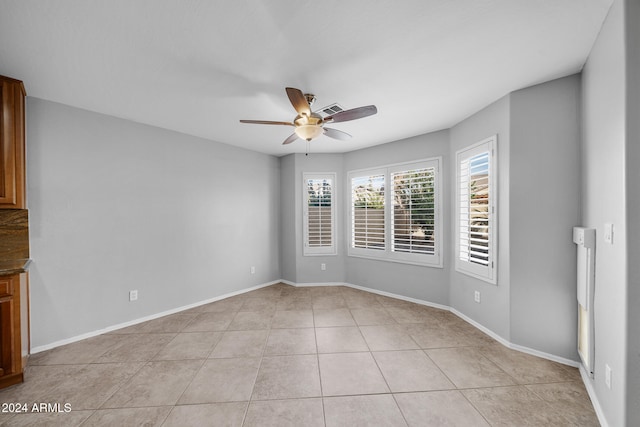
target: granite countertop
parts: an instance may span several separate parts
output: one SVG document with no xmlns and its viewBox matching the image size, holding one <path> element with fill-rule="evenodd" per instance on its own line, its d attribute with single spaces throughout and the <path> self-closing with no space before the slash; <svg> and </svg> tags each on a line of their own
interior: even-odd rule
<svg viewBox="0 0 640 427">
<path fill-rule="evenodd" d="M 0 275 L 7 275 L 21 273 L 26 272 L 32 259 L 26 258 L 27 259 L 7 260 L 0 260 Z"/>
</svg>

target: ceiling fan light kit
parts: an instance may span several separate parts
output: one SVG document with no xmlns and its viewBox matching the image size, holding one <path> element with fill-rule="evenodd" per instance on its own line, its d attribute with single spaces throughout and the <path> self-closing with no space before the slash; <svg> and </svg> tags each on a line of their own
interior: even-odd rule
<svg viewBox="0 0 640 427">
<path fill-rule="evenodd" d="M 287 87 L 286 92 L 292 105 L 298 114 L 292 122 L 253 120 L 240 120 L 241 123 L 256 124 L 265 124 L 295 126 L 295 130 L 293 134 L 286 139 L 282 144 L 289 144 L 299 138 L 308 141 L 314 139 L 323 134 L 331 138 L 342 140 L 351 139 L 351 135 L 336 129 L 328 128 L 323 127 L 325 123 L 350 121 L 369 116 L 377 113 L 377 108 L 373 105 L 342 111 L 324 118 L 319 114 L 311 111 L 311 106 L 315 101 L 315 95 L 311 94 L 304 94 L 299 89 Z"/>
</svg>

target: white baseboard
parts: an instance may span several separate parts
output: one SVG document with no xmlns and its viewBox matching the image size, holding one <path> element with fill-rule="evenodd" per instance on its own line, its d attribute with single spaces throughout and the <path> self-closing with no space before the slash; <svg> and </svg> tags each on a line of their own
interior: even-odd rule
<svg viewBox="0 0 640 427">
<path fill-rule="evenodd" d="M 610 427 L 604 415 L 604 411 L 603 411 L 598 399 L 594 388 L 589 375 L 586 371 L 583 366 L 580 366 L 579 369 L 580 374 L 595 411 L 599 422 L 602 427 Z"/>
<path fill-rule="evenodd" d="M 30 353 L 34 354 L 79 341 L 113 331 L 138 324 L 144 322 L 180 312 L 231 297 L 283 282 L 280 280 L 265 283 L 248 288 L 236 291 L 191 304 L 168 310 L 158 313 L 129 321 L 111 326 L 106 328 L 86 333 L 40 346 L 32 347 Z"/>
<path fill-rule="evenodd" d="M 462 313 L 455 309 L 449 308 L 452 313 L 464 320 L 502 344 L 507 347 L 524 353 L 549 360 L 576 368 L 580 366 L 579 362 L 569 359 L 548 353 L 533 349 L 513 343 L 505 339 L 491 330 L 476 322 Z"/>
<path fill-rule="evenodd" d="M 334 282 L 312 283 L 295 283 L 287 281 L 282 280 L 281 282 L 295 287 L 327 287 L 344 286 L 348 286 L 347 284 L 340 282 Z"/>
<path fill-rule="evenodd" d="M 431 307 L 445 310 L 449 310 L 448 306 L 427 301 L 388 292 L 374 289 L 352 284 L 345 283 L 344 286 L 350 287 L 356 289 L 372 293 L 383 296 L 389 297 L 414 303 Z"/>
</svg>

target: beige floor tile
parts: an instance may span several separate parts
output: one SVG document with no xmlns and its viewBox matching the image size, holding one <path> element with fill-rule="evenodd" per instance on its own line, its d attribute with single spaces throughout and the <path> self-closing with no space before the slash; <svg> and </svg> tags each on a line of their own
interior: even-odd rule
<svg viewBox="0 0 640 427">
<path fill-rule="evenodd" d="M 600 425 L 598 419 L 584 385 L 580 382 L 569 382 L 565 383 L 539 384 L 525 386 L 528 390 L 533 392 L 547 402 L 573 425 L 584 427 L 592 426 L 596 427 Z"/>
<path fill-rule="evenodd" d="M 161 426 L 171 410 L 171 406 L 162 406 L 158 407 L 128 408 L 97 410 L 82 426 L 92 427 L 115 426 L 144 426 L 146 427 Z"/>
<path fill-rule="evenodd" d="M 410 393 L 395 394 L 395 399 L 409 426 L 440 426 L 463 427 L 489 427 L 489 425 L 479 412 L 475 409 L 459 391 L 431 391 L 433 392 Z"/>
<path fill-rule="evenodd" d="M 442 372 L 426 355 L 422 350 L 406 350 L 403 351 L 374 352 L 373 355 L 388 385 L 392 392 L 404 392 L 438 390 L 455 389 L 455 387 L 446 377 Z"/>
<path fill-rule="evenodd" d="M 222 338 L 223 332 L 187 332 L 185 333 L 180 333 L 155 356 L 153 360 L 174 360 L 197 359 L 202 359 L 207 358 L 216 344 Z"/>
<path fill-rule="evenodd" d="M 370 350 L 369 349 L 358 327 L 331 327 L 329 328 L 316 328 L 316 337 L 319 353 L 361 352 Z"/>
<path fill-rule="evenodd" d="M 34 412 L 17 415 L 1 425 L 20 427 L 24 426 L 35 427 L 44 427 L 59 426 L 72 427 L 79 426 L 94 413 L 90 410 L 88 411 L 55 412 L 45 413 L 46 412 L 35 413 Z"/>
<path fill-rule="evenodd" d="M 351 309 L 351 313 L 355 320 L 358 325 L 384 325 L 395 324 L 397 323 L 389 314 L 384 308 L 359 308 L 355 309 Z"/>
<path fill-rule="evenodd" d="M 247 406 L 247 402 L 230 402 L 228 403 L 218 403 L 191 405 L 181 405 L 173 407 L 171 412 L 162 426 L 165 427 L 200 427 L 204 426 L 229 427 L 242 427 L 243 419 Z"/>
<path fill-rule="evenodd" d="M 236 314 L 235 312 L 204 312 L 197 315 L 181 332 L 203 332 L 222 331 L 226 330 L 232 321 Z"/>
<path fill-rule="evenodd" d="M 361 293 L 359 294 L 347 294 L 343 296 L 343 297 L 348 308 L 352 309 L 359 308 L 364 308 L 373 309 L 378 308 L 378 309 L 382 308 L 374 296 L 370 294 Z"/>
<path fill-rule="evenodd" d="M 427 354 L 454 384 L 459 388 L 484 387 L 489 387 L 515 384 L 513 379 L 492 362 L 481 354 L 477 348 L 467 347 L 462 348 L 440 349 L 424 350 Z"/>
<path fill-rule="evenodd" d="M 405 307 L 388 306 L 385 309 L 390 316 L 398 323 L 404 324 L 425 323 L 435 324 L 436 320 L 433 316 L 429 315 L 427 311 L 423 310 L 419 306 L 410 308 Z"/>
<path fill-rule="evenodd" d="M 192 321 L 196 314 L 189 314 L 177 313 L 142 323 L 137 332 L 140 333 L 160 333 L 179 332 L 183 330 L 187 324 Z"/>
<path fill-rule="evenodd" d="M 46 402 L 55 400 L 56 396 L 53 392 L 62 382 L 69 378 L 72 378 L 74 374 L 85 367 L 87 365 L 61 365 L 39 366 L 31 366 L 27 365 L 24 375 L 25 382 L 0 390 L 0 402 L 19 402 L 31 404 L 41 402 Z"/>
<path fill-rule="evenodd" d="M 319 309 L 329 309 L 346 308 L 346 303 L 344 299 L 341 295 L 337 294 L 338 295 L 328 295 L 316 296 L 312 297 L 312 307 L 314 310 Z"/>
<path fill-rule="evenodd" d="M 398 307 L 413 308 L 419 305 L 417 304 L 396 298 L 380 295 L 376 295 L 378 302 L 384 307 Z"/>
<path fill-rule="evenodd" d="M 483 355 L 492 361 L 504 371 L 514 378 L 518 384 L 527 384 L 553 382 L 569 381 L 575 378 L 561 364 L 510 349 L 500 344 L 491 346 L 483 347 L 481 351 Z"/>
<path fill-rule="evenodd" d="M 260 363 L 260 358 L 235 358 L 233 359 L 207 359 L 179 400 L 178 404 L 210 403 L 240 401 L 249 401 Z"/>
<path fill-rule="evenodd" d="M 400 350 L 418 349 L 420 348 L 405 330 L 402 325 L 380 325 L 378 326 L 360 326 L 360 329 L 371 351 Z"/>
<path fill-rule="evenodd" d="M 294 287 L 278 284 L 84 340 L 31 356 L 25 372 L 26 383 L 0 390 L 0 402 L 69 402 L 74 411 L 69 414 L 0 414 L 0 425 L 76 425 L 86 419 L 86 425 L 242 425 L 305 425 L 334 425 L 403 425 L 405 420 L 411 425 L 555 425 L 598 426 L 598 421 L 578 370 L 508 349 L 451 312 L 344 287 Z"/>
<path fill-rule="evenodd" d="M 231 312 L 233 313 L 238 312 L 244 301 L 244 296 L 237 296 L 224 299 L 211 303 L 200 306 L 193 309 L 191 309 L 195 312 L 220 312 L 218 313 Z"/>
<path fill-rule="evenodd" d="M 3 426 L 7 426 L 12 424 L 9 424 L 9 420 L 15 417 L 17 414 L 13 412 L 6 412 L 4 413 L 0 412 L 0 425 Z M 91 412 L 93 411 L 88 411 Z"/>
<path fill-rule="evenodd" d="M 139 328 L 143 326 L 145 322 L 140 323 L 129 326 L 121 328 L 105 333 L 105 335 L 118 335 L 127 334 L 138 333 Z"/>
<path fill-rule="evenodd" d="M 202 365 L 203 360 L 187 360 L 183 361 L 155 361 L 149 362 L 144 366 L 127 382 L 104 404 L 102 408 L 117 408 L 174 405 L 196 374 Z"/>
<path fill-rule="evenodd" d="M 454 326 L 450 328 L 455 330 L 460 331 L 467 337 L 467 341 L 470 346 L 489 346 L 499 344 L 499 342 L 493 338 L 478 329 L 474 327 L 470 329 L 465 329 Z"/>
<path fill-rule="evenodd" d="M 407 425 L 393 397 L 387 393 L 382 395 L 333 397 L 324 398 L 324 403 L 326 422 L 327 427 L 375 426 L 405 426 Z"/>
<path fill-rule="evenodd" d="M 407 332 L 421 348 L 426 349 L 437 348 L 464 347 L 472 345 L 468 337 L 461 332 L 450 328 L 440 326 L 436 324 L 413 324 L 405 326 Z"/>
<path fill-rule="evenodd" d="M 303 296 L 295 294 L 289 294 L 280 298 L 279 299 L 276 308 L 277 311 L 304 310 L 312 310 L 312 301 L 310 296 Z"/>
<path fill-rule="evenodd" d="M 177 334 L 175 333 L 156 333 L 152 334 L 139 334 L 119 335 L 119 341 L 107 351 L 95 360 L 95 363 L 110 363 L 125 362 L 146 361 L 150 360 L 158 354 Z"/>
<path fill-rule="evenodd" d="M 265 311 L 267 312 L 238 312 L 231 323 L 228 327 L 228 330 L 261 330 L 269 328 L 275 311 L 273 312 Z"/>
<path fill-rule="evenodd" d="M 316 397 L 321 396 L 320 380 L 318 370 L 318 361 L 316 355 L 295 355 L 291 356 L 278 356 L 264 357 L 256 381 L 251 400 L 267 400 L 293 398 Z"/>
<path fill-rule="evenodd" d="M 301 297 L 306 297 L 310 298 L 311 296 L 310 290 L 308 287 L 304 287 L 286 286 L 281 289 L 281 293 L 280 295 L 281 299 L 292 296 Z"/>
<path fill-rule="evenodd" d="M 316 354 L 316 346 L 316 341 L 314 328 L 301 328 L 297 329 L 272 329 L 269 333 L 266 348 L 264 354 L 269 356 L 274 355 Z"/>
<path fill-rule="evenodd" d="M 266 341 L 268 334 L 268 330 L 259 330 L 255 331 L 230 331 L 224 332 L 222 337 L 209 356 L 211 358 L 226 358 L 249 357 L 261 357 L 264 350 Z"/>
<path fill-rule="evenodd" d="M 306 288 L 308 291 L 310 296 L 313 298 L 328 296 L 336 296 L 341 297 L 343 292 L 343 286 L 311 286 Z"/>
<path fill-rule="evenodd" d="M 277 305 L 279 299 L 275 297 L 252 297 L 246 297 L 239 311 L 241 312 L 264 311 L 275 312 Z"/>
<path fill-rule="evenodd" d="M 387 385 L 371 354 L 367 353 L 350 353 L 322 354 L 318 355 L 320 366 L 320 372 L 322 383 L 322 391 L 324 396 L 387 393 L 389 392 Z"/>
<path fill-rule="evenodd" d="M 313 310 L 315 327 L 328 327 L 351 326 L 355 326 L 356 324 L 349 310 L 345 308 L 340 309 L 317 309 Z"/>
<path fill-rule="evenodd" d="M 558 411 L 534 393 L 521 386 L 512 386 L 510 387 L 503 387 L 472 389 L 461 391 L 465 396 L 492 426 L 516 426 L 520 425 L 537 426 L 569 426 L 569 420 L 561 415 Z"/>
<path fill-rule="evenodd" d="M 73 375 L 68 377 L 61 381 L 57 387 L 52 391 L 52 395 L 56 396 L 56 401 L 70 404 L 73 410 L 98 409 L 117 391 L 143 367 L 144 362 L 126 363 L 90 364 L 76 371 Z"/>
<path fill-rule="evenodd" d="M 287 285 L 282 286 L 278 285 L 273 285 L 266 287 L 252 291 L 246 294 L 247 297 L 256 298 L 272 298 L 274 299 L 280 297 L 282 292 L 287 286 Z"/>
<path fill-rule="evenodd" d="M 272 321 L 271 328 L 310 328 L 314 327 L 313 312 L 310 310 L 298 310 L 276 311 Z"/>
<path fill-rule="evenodd" d="M 273 400 L 267 401 L 254 401 L 250 403 L 246 416 L 244 427 L 324 427 L 324 419 L 322 399 L 318 398 L 309 398 L 307 399 Z"/>
<path fill-rule="evenodd" d="M 31 355 L 28 360 L 28 366 L 43 365 L 70 364 L 78 364 L 91 363 L 118 343 L 120 338 L 115 335 L 101 335 L 97 336 L 42 352 Z"/>
</svg>

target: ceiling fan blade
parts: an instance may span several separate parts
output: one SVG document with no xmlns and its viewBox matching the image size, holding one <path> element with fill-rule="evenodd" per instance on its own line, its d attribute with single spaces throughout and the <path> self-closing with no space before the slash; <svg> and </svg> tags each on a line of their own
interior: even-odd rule
<svg viewBox="0 0 640 427">
<path fill-rule="evenodd" d="M 287 125 L 294 126 L 294 124 L 290 122 L 277 121 L 273 121 L 253 120 L 240 120 L 241 123 L 256 124 L 280 125 Z"/>
<path fill-rule="evenodd" d="M 349 134 L 345 132 L 338 130 L 330 128 L 323 128 L 324 134 L 329 137 L 332 138 L 339 140 L 347 140 L 353 137 Z"/>
<path fill-rule="evenodd" d="M 324 119 L 325 122 L 341 122 L 353 120 L 358 119 L 372 115 L 377 114 L 377 109 L 375 105 L 366 106 L 343 111 L 337 113 Z"/>
<path fill-rule="evenodd" d="M 288 96 L 291 103 L 297 112 L 301 115 L 305 115 L 309 116 L 311 113 L 310 107 L 303 93 L 299 89 L 287 87 L 286 90 Z"/>
<path fill-rule="evenodd" d="M 294 133 L 288 137 L 283 143 L 283 145 L 286 145 L 291 143 L 297 140 L 298 139 L 298 135 L 295 133 Z"/>
</svg>

